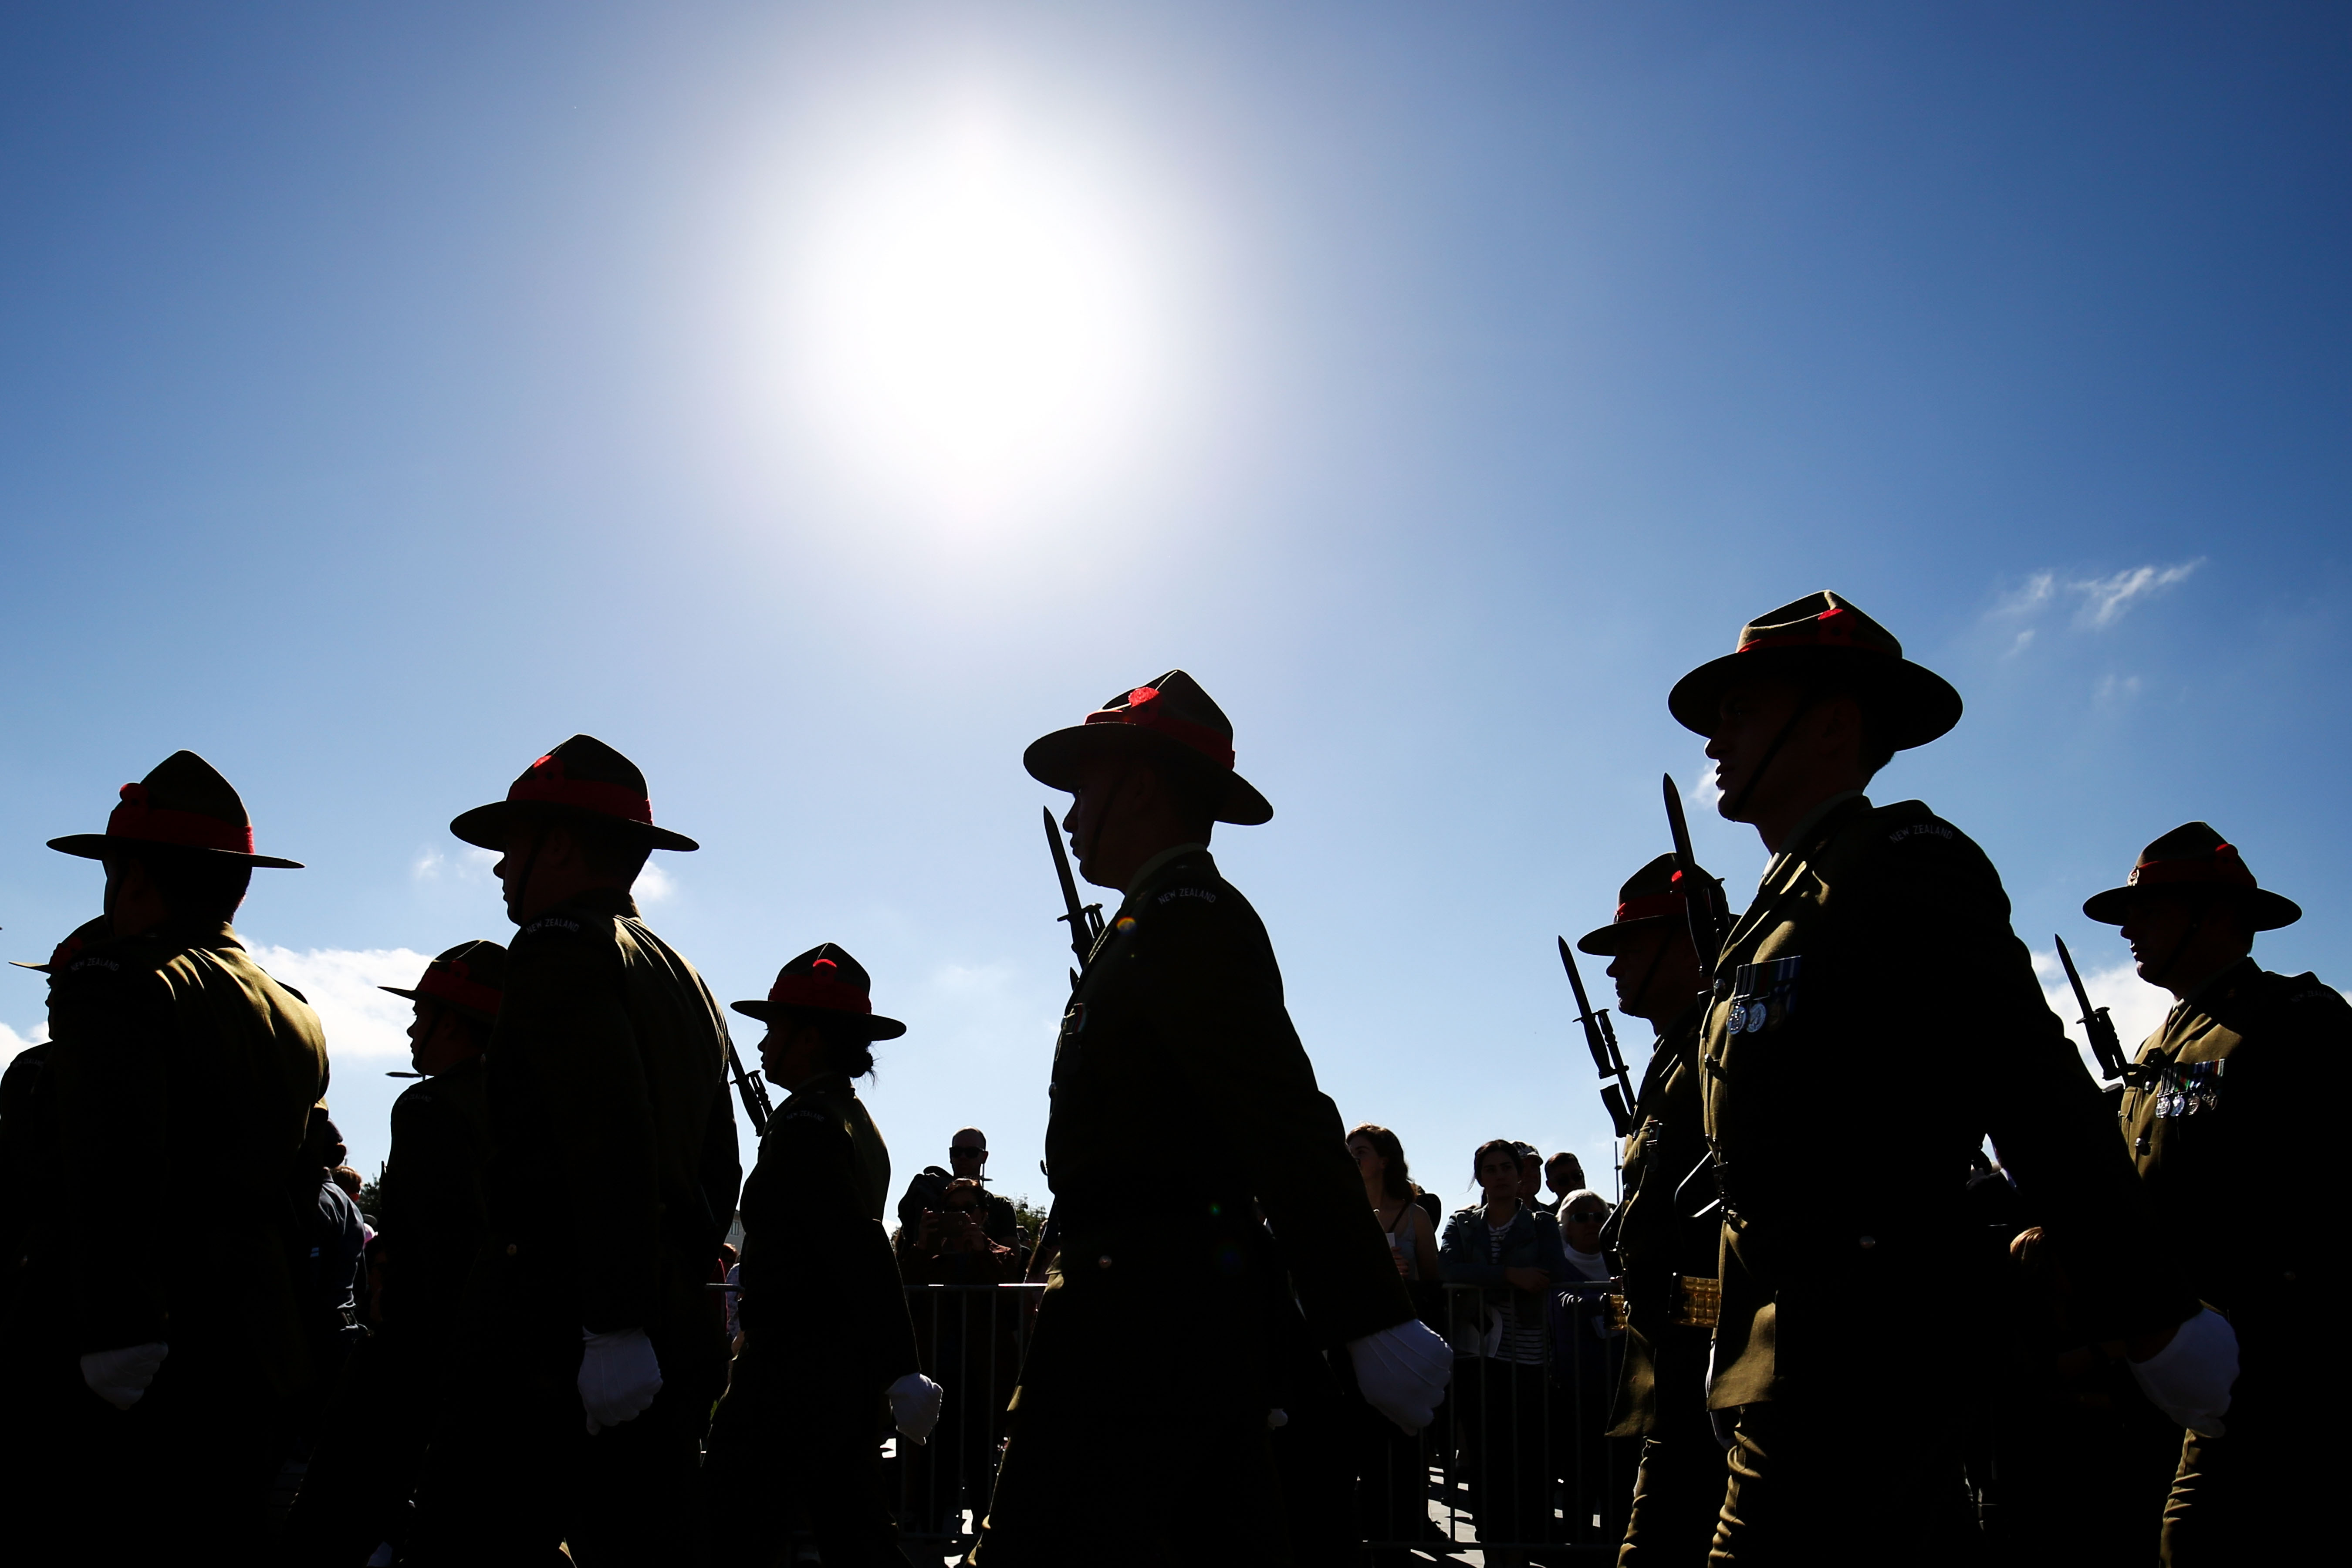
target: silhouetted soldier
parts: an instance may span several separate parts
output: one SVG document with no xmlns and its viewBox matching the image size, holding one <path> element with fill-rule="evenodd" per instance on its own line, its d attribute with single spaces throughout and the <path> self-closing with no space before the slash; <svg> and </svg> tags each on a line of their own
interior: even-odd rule
<svg viewBox="0 0 2352 1568">
<path fill-rule="evenodd" d="M 391 1151 L 380 1189 L 381 1231 L 376 1250 L 378 1319 L 351 1358 L 343 1386 L 310 1464 L 287 1530 L 292 1562 L 362 1564 L 381 1542 L 404 1536 L 405 1513 L 431 1432 L 453 1381 L 467 1279 L 489 1239 L 488 1169 L 491 1150 L 484 1052 L 500 1005 L 507 950 L 493 942 L 459 943 L 430 962 L 414 987 L 379 987 L 414 1004 L 409 1034 L 413 1069 L 423 1079 L 399 1095 L 391 1110 Z"/>
<path fill-rule="evenodd" d="M 1721 1293 L 1717 1258 L 1720 1229 L 1702 1122 L 1698 1058 L 1700 972 L 1684 896 L 1673 880 L 1678 863 L 1671 853 L 1653 859 L 1622 886 L 1613 920 L 1579 939 L 1579 951 L 1609 957 L 1621 1014 L 1650 1021 L 1658 1032 L 1634 1104 L 1635 1127 L 1622 1159 L 1624 1202 L 1609 1226 L 1607 1239 L 1618 1258 L 1627 1322 L 1624 1367 L 1610 1436 L 1643 1438 L 1629 1521 L 1618 1561 L 1625 1568 L 1692 1568 L 1706 1562 L 1727 1479 L 1724 1458 L 1706 1410 L 1706 1371 Z"/>
<path fill-rule="evenodd" d="M 2312 973 L 2289 977 L 2263 970 L 2250 954 L 2255 935 L 2300 920 L 2298 905 L 2260 887 L 2236 849 L 2204 822 L 2189 822 L 2145 848 L 2125 886 L 2095 895 L 2083 908 L 2091 919 L 2122 926 L 2143 978 L 2178 998 L 2161 1027 L 2143 1045 L 2122 1106 L 2123 1126 L 2144 1184 L 2202 1300 L 2229 1317 L 2240 1356 L 2234 1391 L 2224 1379 L 2189 1422 L 2161 1531 L 2162 1561 L 2178 1568 L 2221 1563 L 2288 1563 L 2326 1556 L 2336 1503 L 2332 1489 L 2334 1393 L 2320 1370 L 2331 1363 L 2344 1274 L 2341 1244 L 2312 1205 L 2335 1185 L 2338 1127 L 2327 1089 L 2352 1057 L 2352 1005 Z"/>
<path fill-rule="evenodd" d="M 485 1063 L 492 1136 L 491 1245 L 473 1287 L 480 1336 L 468 1361 L 468 1390 L 436 1437 L 420 1501 L 422 1548 L 433 1559 L 512 1564 L 551 1557 L 560 1540 L 581 1563 L 658 1563 L 696 1558 L 698 1441 L 725 1374 L 721 1329 L 704 1289 L 730 1223 L 740 1178 L 722 1015 L 698 974 L 641 921 L 629 891 L 651 849 L 694 850 L 694 840 L 654 826 L 644 776 L 625 757 L 592 737 L 575 736 L 530 765 L 501 801 L 461 815 L 450 827 L 465 842 L 497 850 L 509 913 L 520 928 L 509 951 L 503 1001 Z"/>
<path fill-rule="evenodd" d="M 772 1561 L 783 1544 L 780 1500 L 806 1510 L 825 1568 L 894 1568 L 904 1563 L 881 1486 L 879 1451 L 887 1421 L 914 1444 L 926 1441 L 940 1414 L 940 1388 L 919 1371 L 914 1330 L 882 1218 L 889 1196 L 889 1154 L 852 1081 L 873 1071 L 872 1042 L 900 1037 L 906 1026 L 873 1013 L 867 973 L 844 950 L 825 942 L 784 964 L 765 999 L 734 1003 L 734 1010 L 769 1025 L 759 1049 L 764 1076 L 791 1096 L 775 1110 L 742 1195 L 741 1346 L 711 1426 L 707 1464 L 714 1563 L 748 1568 Z"/>
<path fill-rule="evenodd" d="M 1024 762 L 1034 778 L 1076 796 L 1065 823 L 1086 879 L 1124 892 L 1073 994 L 1055 1049 L 1046 1153 L 1062 1243 L 1013 1405 L 1013 1430 L 976 1562 L 996 1568 L 1032 1564 L 1200 1561 L 1212 1535 L 1225 1563 L 1286 1561 L 1268 1424 L 1286 1368 L 1284 1315 L 1302 1310 L 1319 1347 L 1349 1350 L 1364 1397 L 1402 1426 L 1425 1426 L 1450 1371 L 1450 1352 L 1416 1318 L 1346 1148 L 1343 1124 L 1316 1079 L 1285 1007 L 1279 972 L 1263 923 L 1207 852 L 1213 823 L 1263 824 L 1273 809 L 1234 769 L 1231 722 L 1188 674 L 1176 670 L 1031 745 Z M 1144 1127 L 1181 1128 L 1187 1147 L 1146 1205 L 1135 1202 L 1132 1138 Z"/>
<path fill-rule="evenodd" d="M 202 758 L 183 750 L 122 792 L 104 832 L 51 839 L 51 848 L 105 862 L 108 931 L 52 968 L 51 1049 L 42 1088 L 55 1107 L 59 1208 L 37 1268 L 53 1365 L 79 1366 L 66 1406 L 47 1428 L 47 1522 L 71 1534 L 78 1560 L 157 1562 L 199 1550 L 236 1557 L 257 1548 L 266 1491 L 313 1383 L 298 1274 L 305 1260 L 296 1235 L 317 1173 L 299 1167 L 306 1128 L 329 1080 L 323 1034 L 310 1006 L 256 966 L 230 925 L 255 867 L 294 868 L 297 863 L 254 853 L 251 824 L 235 789 Z M 169 1172 L 173 1195 L 159 1203 L 152 1173 Z M 35 1521 L 16 1519 L 11 1528 L 37 1540 Z"/>
<path fill-rule="evenodd" d="M 1893 636 L 1837 595 L 1813 594 L 1744 626 L 1737 648 L 1678 680 L 1668 700 L 1675 718 L 1708 739 L 1727 819 L 1752 824 L 1772 857 L 1753 903 L 1727 935 L 1700 1038 L 1700 1089 L 1724 1213 L 1722 1297 L 1707 1404 L 1736 1437 L 1714 1558 L 1727 1564 L 1953 1560 L 1969 1538 L 1954 1404 L 1967 1392 L 1979 1328 L 1965 1281 L 1977 1244 L 1966 1214 L 1967 1156 L 1987 1138 L 2045 1216 L 2047 1247 L 2070 1282 L 2068 1307 L 2082 1335 L 2152 1355 L 2199 1308 L 2156 1238 L 2104 1102 L 2046 1002 L 1996 871 L 1978 846 L 1916 800 L 1876 806 L 1862 792 L 1895 752 L 1933 742 L 1958 721 L 1962 702 L 1947 681 L 1906 658 Z"/>
</svg>

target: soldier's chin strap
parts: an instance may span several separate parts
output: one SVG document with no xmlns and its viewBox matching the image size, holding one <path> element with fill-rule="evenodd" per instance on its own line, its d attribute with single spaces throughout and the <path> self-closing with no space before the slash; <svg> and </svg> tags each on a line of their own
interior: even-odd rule
<svg viewBox="0 0 2352 1568">
<path fill-rule="evenodd" d="M 1818 689 L 1809 689 L 1768 747 L 1739 792 L 1722 810 L 1722 815 L 1732 821 L 1742 820 L 1738 815 L 1746 805 L 1758 784 L 1791 735 L 1798 723 L 1822 700 L 1824 693 Z"/>
</svg>

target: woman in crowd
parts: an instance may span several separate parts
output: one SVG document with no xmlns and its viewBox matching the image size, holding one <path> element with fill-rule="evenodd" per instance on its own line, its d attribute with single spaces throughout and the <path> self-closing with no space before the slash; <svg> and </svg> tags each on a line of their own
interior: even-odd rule
<svg viewBox="0 0 2352 1568">
<path fill-rule="evenodd" d="M 1452 1398 L 1457 1409 L 1456 1429 L 1480 1541 L 1537 1545 L 1552 1536 L 1547 1423 L 1547 1297 L 1570 1270 L 1557 1221 L 1520 1202 L 1521 1163 L 1513 1141 L 1497 1139 L 1480 1145 L 1474 1157 L 1474 1174 L 1486 1201 L 1458 1211 L 1449 1219 L 1440 1248 L 1440 1273 L 1446 1281 L 1483 1287 L 1475 1305 L 1459 1299 L 1453 1303 L 1451 1340 L 1457 1354 Z M 1517 1558 L 1511 1553 L 1490 1553 L 1486 1561 L 1500 1564 Z"/>
<path fill-rule="evenodd" d="M 1416 1198 L 1421 1189 L 1410 1180 L 1408 1163 L 1398 1135 L 1385 1127 L 1364 1122 L 1349 1132 L 1346 1144 L 1362 1179 L 1374 1216 L 1387 1237 L 1395 1262 L 1423 1320 L 1443 1330 L 1434 1221 Z M 1391 1542 L 1419 1541 L 1431 1534 L 1426 1509 L 1427 1458 L 1425 1435 L 1405 1433 L 1365 1405 L 1359 1409 L 1358 1496 L 1360 1522 L 1366 1540 Z M 1410 1562 L 1402 1547 L 1382 1552 L 1377 1561 Z"/>
<path fill-rule="evenodd" d="M 1388 1241 L 1400 1273 L 1410 1282 L 1435 1280 L 1438 1269 L 1435 1226 L 1423 1207 L 1412 1201 L 1420 1189 L 1410 1180 L 1408 1163 L 1398 1135 L 1385 1127 L 1364 1122 L 1348 1133 L 1347 1148 L 1365 1185 L 1368 1199 Z"/>
</svg>

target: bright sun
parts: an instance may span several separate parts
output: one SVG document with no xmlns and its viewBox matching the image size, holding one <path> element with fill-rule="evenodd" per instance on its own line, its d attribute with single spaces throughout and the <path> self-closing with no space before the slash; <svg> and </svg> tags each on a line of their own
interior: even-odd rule
<svg viewBox="0 0 2352 1568">
<path fill-rule="evenodd" d="M 961 514 L 996 514 L 1073 489 L 1136 448 L 1165 380 L 1164 316 L 1153 252 L 1134 204 L 1078 163 L 1022 141 L 998 118 L 971 112 L 856 172 L 825 207 L 808 252 L 800 338 L 803 395 L 834 445 L 869 479 Z"/>
</svg>

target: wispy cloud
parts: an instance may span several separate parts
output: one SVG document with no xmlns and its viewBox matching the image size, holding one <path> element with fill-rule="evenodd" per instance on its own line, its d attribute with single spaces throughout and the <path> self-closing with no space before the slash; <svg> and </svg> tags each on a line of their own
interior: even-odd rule
<svg viewBox="0 0 2352 1568">
<path fill-rule="evenodd" d="M 637 878 L 632 889 L 634 898 L 641 905 L 652 905 L 668 900 L 677 893 L 678 884 L 675 877 L 656 861 L 648 860 Z"/>
<path fill-rule="evenodd" d="M 469 846 L 451 852 L 436 848 L 425 850 L 412 864 L 412 879 L 418 882 L 455 881 L 488 883 L 491 879 L 490 869 L 499 858 L 495 852 Z"/>
<path fill-rule="evenodd" d="M 320 1016 L 324 1027 L 331 1065 L 355 1058 L 404 1058 L 409 1053 L 405 1031 L 413 1016 L 413 1004 L 377 989 L 382 985 L 415 986 L 430 956 L 405 949 L 352 950 L 315 949 L 303 951 L 251 942 L 248 949 L 256 962 L 273 977 L 302 993 Z"/>
<path fill-rule="evenodd" d="M 2076 616 L 2076 624 L 2100 629 L 2115 625 L 2135 603 L 2187 579 L 2204 563 L 2201 557 L 2187 563 L 2165 567 L 2143 565 L 2100 579 L 2069 585 L 2073 590 L 2084 595 L 2084 602 Z"/>
<path fill-rule="evenodd" d="M 2053 571 L 2038 571 L 2001 595 L 1987 616 L 1991 620 L 2033 619 L 2063 600 L 2078 601 L 2073 623 L 2083 629 L 2104 630 L 2115 626 L 2134 606 L 2188 579 L 2206 563 L 2204 557 L 2169 565 L 2144 564 L 2101 577 L 2066 580 Z M 2018 633 L 2009 651 L 2014 656 L 2033 641 L 2034 629 L 2030 626 Z"/>
</svg>

